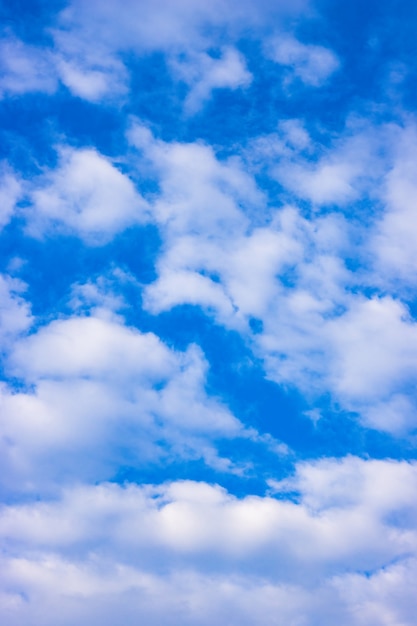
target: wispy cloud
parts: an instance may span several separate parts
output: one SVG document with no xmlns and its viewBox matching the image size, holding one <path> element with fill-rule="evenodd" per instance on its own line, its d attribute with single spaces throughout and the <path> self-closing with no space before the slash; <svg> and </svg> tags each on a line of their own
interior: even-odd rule
<svg viewBox="0 0 417 626">
<path fill-rule="evenodd" d="M 277 63 L 289 69 L 287 80 L 291 81 L 295 78 L 299 79 L 306 85 L 312 87 L 319 87 L 340 67 L 340 63 L 336 55 L 330 50 L 322 46 L 302 43 L 293 37 L 285 35 L 278 35 L 276 39 L 269 44 L 268 48 L 268 52 L 271 58 Z"/>
</svg>

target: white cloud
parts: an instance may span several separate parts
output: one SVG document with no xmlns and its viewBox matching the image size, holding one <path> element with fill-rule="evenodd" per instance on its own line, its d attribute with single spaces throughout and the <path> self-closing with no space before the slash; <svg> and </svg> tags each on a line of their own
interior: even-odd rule
<svg viewBox="0 0 417 626">
<path fill-rule="evenodd" d="M 377 570 L 396 559 L 414 555 L 417 548 L 417 537 L 415 532 L 417 477 L 415 464 L 390 461 L 367 461 L 352 457 L 337 460 L 329 459 L 299 464 L 294 476 L 281 482 L 271 482 L 271 487 L 282 494 L 299 493 L 299 501 L 249 495 L 240 500 L 218 486 L 188 481 L 149 486 L 107 484 L 68 488 L 57 501 L 4 506 L 0 519 L 0 534 L 17 548 L 22 544 L 31 551 L 52 551 L 79 554 L 79 550 L 95 549 L 98 555 L 104 550 L 109 557 L 137 567 L 154 569 L 154 564 L 163 561 L 168 569 L 178 561 L 201 570 L 209 568 L 223 572 L 253 572 L 275 582 L 283 580 L 312 585 L 340 571 Z"/>
<path fill-rule="evenodd" d="M 161 230 L 165 243 L 165 252 L 158 261 L 159 279 L 145 291 L 145 303 L 154 313 L 187 301 L 220 311 L 223 317 L 230 318 L 235 308 L 229 296 L 224 294 L 224 287 L 216 280 L 230 260 L 230 252 L 236 248 L 236 256 L 239 252 L 240 242 L 250 224 L 247 213 L 255 215 L 260 222 L 264 221 L 262 214 L 265 199 L 249 173 L 245 172 L 243 165 L 238 159 L 218 160 L 211 147 L 197 143 L 192 144 L 168 143 L 156 140 L 144 126 L 134 125 L 129 134 L 129 139 L 134 146 L 142 151 L 142 159 L 150 164 L 158 180 L 160 192 L 155 198 L 153 206 L 153 215 Z"/>
<path fill-rule="evenodd" d="M 49 321 L 23 337 L 33 320 L 22 296 L 23 284 L 0 276 L 0 335 L 4 348 L 2 365 L 11 382 L 0 387 L 0 474 L 6 495 L 14 495 L 0 510 L 0 537 L 8 543 L 1 572 L 0 619 L 10 626 L 136 623 L 196 626 L 232 623 L 249 626 L 336 624 L 343 626 L 413 624 L 417 552 L 417 464 L 346 457 L 298 463 L 293 477 L 269 482 L 270 495 L 237 497 L 218 486 L 189 480 L 154 485 L 104 483 L 125 470 L 195 460 L 222 472 L 245 473 L 245 463 L 220 456 L 218 440 L 233 439 L 240 456 L 239 437 L 286 454 L 271 437 L 246 428 L 206 387 L 208 364 L 198 346 L 176 351 L 154 335 L 126 326 L 121 315 L 125 302 L 104 276 L 73 287 L 70 305 L 79 313 Z M 349 128 L 328 150 L 316 145 L 300 119 L 281 122 L 275 135 L 259 139 L 251 166 L 241 158 L 220 158 L 208 144 L 158 141 L 145 127 L 135 123 L 129 132 L 132 162 L 156 184 L 152 199 L 146 201 L 113 162 L 92 149 L 61 148 L 57 165 L 27 185 L 32 205 L 24 209 L 30 233 L 39 236 L 55 231 L 75 234 L 91 245 L 105 244 L 127 227 L 153 220 L 162 237 L 156 280 L 144 290 L 145 309 L 156 314 L 183 303 L 201 306 L 225 326 L 239 331 L 265 366 L 266 375 L 280 384 L 297 386 L 313 401 L 325 394 L 342 410 L 358 413 L 366 425 L 399 435 L 415 429 L 416 323 L 397 295 L 367 294 L 369 284 L 414 283 L 415 131 L 398 132 L 401 142 L 390 173 L 374 134 Z M 213 32 L 231 27 L 237 33 L 260 14 L 254 4 L 217 1 L 203 4 L 188 0 L 128 1 L 122 12 L 117 2 L 73 2 L 62 14 L 53 56 L 12 41 L 3 84 L 5 95 L 56 89 L 56 73 L 73 94 L 93 102 L 124 95 L 128 85 L 122 54 L 163 51 L 190 90 L 185 106 L 189 113 L 199 110 L 215 89 L 244 87 L 252 79 L 233 41 L 214 59 Z M 320 87 L 339 66 L 335 55 L 327 49 L 283 37 L 276 40 L 274 59 L 307 86 Z M 0 226 L 7 224 L 22 191 L 18 180 L 5 171 Z M 271 172 L 281 186 L 273 203 L 258 189 L 253 171 Z M 361 210 L 360 200 L 377 199 L 376 220 L 367 208 L 365 226 L 349 223 L 348 212 Z M 365 271 L 354 268 L 374 252 L 377 258 Z M 42 76 L 45 58 L 53 64 L 47 79 Z M 260 12 L 284 4 L 264 1 Z M 267 162 L 256 170 L 262 150 Z M 301 207 L 294 206 L 294 198 L 305 200 Z M 316 420 L 319 409 L 306 411 Z M 385 179 L 378 193 L 374 185 Z"/>
<path fill-rule="evenodd" d="M 246 172 L 242 163 L 236 157 L 223 161 L 216 158 L 213 148 L 199 142 L 192 143 L 164 142 L 153 137 L 148 129 L 134 122 L 128 134 L 129 142 L 142 152 L 143 162 L 148 164 L 159 185 L 159 191 L 154 201 L 153 209 L 155 220 L 164 228 L 167 237 L 190 231 L 225 238 L 232 234 L 236 235 L 247 227 L 247 219 L 241 210 L 242 205 L 248 209 L 257 208 L 263 202 L 263 195 L 258 189 L 251 175 Z"/>
<path fill-rule="evenodd" d="M 79 50 L 78 42 L 71 38 L 59 40 L 56 47 L 30 45 L 11 35 L 0 40 L 0 67 L 2 71 L 0 82 L 0 98 L 36 92 L 51 94 L 55 93 L 61 81 L 70 91 L 74 95 L 92 102 L 98 102 L 104 99 L 113 100 L 126 94 L 128 78 L 126 69 L 123 63 L 105 47 L 86 45 L 84 52 Z"/>
<path fill-rule="evenodd" d="M 232 37 L 248 26 L 266 27 L 271 19 L 279 20 L 282 15 L 300 12 L 307 4 L 304 0 L 272 2 L 268 0 L 264 0 L 256 5 L 247 0 L 237 4 L 231 0 L 214 0 L 209 3 L 197 3 L 193 0 L 174 0 L 168 3 L 164 0 L 157 0 L 151 4 L 143 0 L 128 0 L 122 12 L 116 0 L 109 0 L 105 6 L 97 0 L 93 0 L 87 4 L 79 0 L 73 0 L 60 16 L 60 29 L 56 34 L 59 39 L 76 37 L 81 44 L 88 45 L 92 32 L 100 44 L 105 43 L 112 50 L 129 49 L 152 51 L 157 50 L 167 51 L 176 50 L 203 49 L 212 46 L 217 29 L 227 28 Z M 100 29 L 95 28 L 100 23 Z"/>
<path fill-rule="evenodd" d="M 297 197 L 310 201 L 314 205 L 323 206 L 335 204 L 339 207 L 349 206 L 369 190 L 373 183 L 379 179 L 383 171 L 381 159 L 377 152 L 380 145 L 380 139 L 369 130 L 364 131 L 347 129 L 346 136 L 328 149 L 324 150 L 312 145 L 310 138 L 302 134 L 301 144 L 295 145 L 291 133 L 295 131 L 281 126 L 287 147 L 284 154 L 277 157 L 271 168 L 271 174 L 289 191 Z M 278 142 L 283 139 L 277 138 Z"/>
<path fill-rule="evenodd" d="M 224 293 L 223 288 L 209 277 L 204 276 L 195 271 L 185 271 L 181 269 L 166 268 L 160 276 L 157 282 L 146 288 L 144 303 L 147 310 L 156 313 L 170 309 L 179 304 L 185 303 L 201 306 L 207 310 L 214 310 L 223 319 L 230 318 L 235 311 L 229 298 Z"/>
<path fill-rule="evenodd" d="M 6 275 L 0 275 L 0 339 L 3 351 L 22 333 L 28 329 L 32 323 L 32 318 L 29 305 L 23 298 L 21 294 L 25 291 L 26 285 L 18 280 Z"/>
<path fill-rule="evenodd" d="M 305 84 L 312 87 L 320 87 L 338 69 L 340 64 L 338 59 L 334 52 L 329 49 L 322 46 L 302 43 L 293 37 L 285 35 L 278 35 L 274 41 L 270 43 L 268 52 L 273 60 L 279 64 L 290 68 L 291 74 L 299 79 Z"/>
<path fill-rule="evenodd" d="M 124 63 L 98 35 L 97 29 L 84 43 L 69 32 L 54 31 L 55 42 L 54 59 L 56 70 L 62 82 L 70 91 L 74 95 L 92 102 L 98 103 L 103 100 L 118 100 L 125 95 L 128 90 L 128 73 Z"/>
<path fill-rule="evenodd" d="M 327 305 L 308 291 L 297 289 L 284 292 L 276 303 L 275 316 L 269 315 L 264 321 L 264 333 L 258 337 L 259 354 L 264 356 L 268 373 L 275 381 L 298 386 L 305 393 L 316 397 L 325 391 L 330 392 L 343 409 L 359 413 L 364 422 L 371 427 L 400 434 L 415 427 L 415 395 L 412 388 L 412 381 L 415 377 L 417 365 L 416 354 L 417 327 L 402 304 L 390 298 L 367 299 L 359 296 L 351 296 L 338 300 L 343 307 L 342 312 L 337 313 L 332 302 Z"/>
<path fill-rule="evenodd" d="M 129 226 L 142 223 L 147 220 L 148 205 L 136 190 L 131 180 L 117 169 L 110 161 L 93 149 L 74 149 L 66 147 L 59 150 L 59 159 L 57 167 L 48 171 L 38 179 L 31 183 L 30 196 L 32 204 L 27 211 L 29 233 L 39 236 L 46 231 L 57 230 L 76 234 L 92 245 L 107 243 L 113 236 Z"/>
<path fill-rule="evenodd" d="M 351 456 L 340 460 L 329 459 L 299 464 L 293 478 L 271 484 L 281 498 L 247 496 L 239 500 L 218 486 L 187 481 L 148 486 L 106 484 L 69 488 L 55 501 L 4 506 L 0 515 L 0 535 L 10 546 L 1 574 L 6 592 L 0 610 L 13 625 L 28 614 L 48 625 L 58 616 L 66 626 L 78 613 L 78 623 L 112 623 L 114 612 L 123 605 L 127 617 L 137 612 L 147 615 L 147 623 L 176 623 L 209 625 L 217 617 L 222 624 L 228 614 L 245 624 L 275 624 L 277 612 L 295 623 L 326 623 L 335 613 L 346 626 L 368 623 L 378 625 L 386 609 L 394 619 L 410 620 L 414 594 L 413 585 L 405 582 L 414 578 L 417 546 L 416 525 L 417 474 L 415 464 L 390 461 L 366 461 Z M 298 501 L 282 498 L 287 491 L 300 494 Z M 56 601 L 62 607 L 57 615 L 51 607 Z M 357 604 L 362 604 L 364 613 L 358 618 Z M 103 600 L 111 610 L 101 613 Z M 394 601 L 401 594 L 400 606 Z"/>
<path fill-rule="evenodd" d="M 0 229 L 7 225 L 13 216 L 16 206 L 16 204 L 22 196 L 23 192 L 21 182 L 7 165 L 3 164 L 0 168 Z"/>
<path fill-rule="evenodd" d="M 385 210 L 377 226 L 372 245 L 373 251 L 376 256 L 376 271 L 382 275 L 381 279 L 389 282 L 395 287 L 399 280 L 406 285 L 414 285 L 417 268 L 415 250 L 415 245 L 417 234 L 417 207 L 416 196 L 417 188 L 416 179 L 417 169 L 416 164 L 417 152 L 416 148 L 417 132 L 416 124 L 411 122 L 402 129 L 395 129 L 391 138 L 394 152 L 392 167 L 388 173 L 378 195 L 383 203 Z"/>
<path fill-rule="evenodd" d="M 3 386 L 1 398 L 3 420 L 2 431 L 2 462 L 6 489 L 54 489 L 57 480 L 94 480 L 110 476 L 119 464 L 136 467 L 171 458 L 203 458 L 207 464 L 225 471 L 241 471 L 232 461 L 220 458 L 216 451 L 215 440 L 233 437 L 256 438 L 256 431 L 249 431 L 217 400 L 207 395 L 205 388 L 207 364 L 200 350 L 193 345 L 185 352 L 172 351 L 152 333 L 145 334 L 124 325 L 121 319 L 99 310 L 94 316 L 56 320 L 31 335 L 16 342 L 7 362 L 8 372 L 24 383 L 24 389 L 16 392 Z"/>
<path fill-rule="evenodd" d="M 98 102 L 105 98 L 110 99 L 119 98 L 125 94 L 127 90 L 127 73 L 123 64 L 115 59 L 73 59 L 68 54 L 68 61 L 62 53 L 55 58 L 58 73 L 62 82 L 71 92 L 74 95 L 92 102 Z"/>
<path fill-rule="evenodd" d="M 144 304 L 153 314 L 186 303 L 202 307 L 219 322 L 243 333 L 264 363 L 267 376 L 279 383 L 299 387 L 313 402 L 328 392 L 342 410 L 357 413 L 366 425 L 400 435 L 415 427 L 415 395 L 411 387 L 417 364 L 414 356 L 415 324 L 401 300 L 386 296 L 364 296 L 364 286 L 380 283 L 382 279 L 374 280 L 372 264 L 359 270 L 347 268 L 345 259 L 358 257 L 358 263 L 367 264 L 382 222 L 367 214 L 368 223 L 358 224 L 339 212 L 309 213 L 290 206 L 269 207 L 265 197 L 257 189 L 253 176 L 237 161 L 219 161 L 207 146 L 196 144 L 166 143 L 156 140 L 145 127 L 137 125 L 130 132 L 130 140 L 141 152 L 141 163 L 148 163 L 159 183 L 159 191 L 154 200 L 154 215 L 163 235 L 164 247 L 157 263 L 158 279 L 145 289 Z M 256 159 L 266 151 L 268 160 L 276 163 L 274 173 L 285 187 L 283 197 L 295 193 L 317 205 L 336 204 L 350 207 L 354 198 L 376 198 L 375 185 L 382 185 L 390 161 L 389 152 L 395 129 L 382 127 L 379 131 L 364 131 L 361 123 L 354 120 L 347 125 L 346 134 L 311 166 L 311 153 L 317 149 L 299 121 L 291 120 L 281 124 L 272 144 L 258 143 L 248 157 Z M 258 321 L 253 334 L 250 328 L 251 317 Z"/>
<path fill-rule="evenodd" d="M 111 626 L 121 620 L 125 623 L 135 623 L 139 614 L 148 626 L 176 626 L 179 622 L 187 626 L 210 626 L 214 623 L 238 623 L 243 626 L 275 626 L 278 618 L 286 623 L 303 626 L 313 623 L 330 624 L 336 621 L 343 626 L 391 626 L 397 624 L 412 626 L 415 614 L 414 583 L 416 573 L 416 561 L 410 560 L 389 566 L 369 576 L 361 574 L 351 575 L 343 574 L 311 589 L 289 584 L 273 584 L 253 576 L 230 576 L 207 574 L 177 568 L 168 574 L 152 574 L 94 557 L 84 563 L 45 555 L 41 557 L 6 559 L 3 577 L 9 589 L 1 598 L 1 614 L 10 626 L 37 626 L 40 622 L 46 626 L 72 626 L 75 621 L 82 626 Z"/>
<path fill-rule="evenodd" d="M 405 306 L 389 297 L 369 299 L 357 299 L 346 314 L 332 321 L 329 325 L 329 330 L 334 339 L 338 354 L 337 359 L 338 365 L 333 371 L 335 385 L 341 395 L 345 393 L 354 397 L 374 399 L 390 393 L 393 387 L 400 385 L 408 386 L 414 378 L 417 366 L 417 324 L 411 319 Z"/>
<path fill-rule="evenodd" d="M 0 97 L 6 97 L 12 95 L 20 95 L 32 92 L 42 92 L 51 93 L 55 91 L 57 86 L 57 81 L 51 53 L 47 50 L 26 44 L 15 37 L 10 36 L 0 40 Z"/>
<path fill-rule="evenodd" d="M 139 282 L 129 273 L 124 271 L 117 267 L 113 267 L 106 275 L 101 275 L 84 283 L 77 283 L 72 286 L 71 291 L 70 305 L 73 311 L 79 315 L 87 311 L 97 317 L 108 319 L 117 319 L 117 314 L 129 307 L 123 293 L 125 287 L 141 288 Z"/>
<path fill-rule="evenodd" d="M 86 3 L 74 0 L 59 14 L 55 27 L 52 31 L 55 43 L 57 70 L 64 84 L 76 95 L 96 102 L 104 98 L 120 98 L 127 90 L 127 74 L 123 57 L 127 53 L 140 57 L 153 52 L 163 52 L 175 78 L 179 77 L 191 86 L 191 90 L 185 101 L 185 110 L 190 114 L 198 111 L 215 88 L 236 88 L 248 85 L 251 79 L 243 58 L 232 45 L 248 30 L 248 26 L 260 39 L 272 20 L 278 29 L 283 17 L 289 14 L 296 14 L 309 3 L 305 0 L 272 2 L 268 0 L 254 4 L 248 1 L 237 4 L 231 0 L 214 0 L 209 3 L 197 3 L 192 0 L 157 0 L 151 3 L 141 0 L 127 0 L 122 12 L 117 2 L 110 0 L 105 5 L 95 0 Z M 223 49 L 221 58 L 215 60 L 210 53 L 216 49 Z M 320 63 L 316 58 L 312 63 L 323 71 L 324 60 Z M 225 30 L 231 45 L 227 47 L 223 46 Z"/>
<path fill-rule="evenodd" d="M 55 23 L 48 33 L 53 39 L 53 46 L 41 48 L 28 45 L 14 37 L 5 38 L 0 46 L 0 61 L 4 67 L 2 87 L 4 95 L 34 91 L 55 92 L 60 80 L 73 95 L 95 103 L 103 101 L 120 101 L 129 90 L 129 77 L 124 55 L 128 53 L 140 57 L 156 51 L 164 53 L 175 78 L 183 79 L 192 88 L 185 100 L 185 110 L 189 115 L 198 111 L 214 89 L 246 87 L 251 81 L 251 75 L 246 68 L 244 58 L 233 46 L 249 29 L 262 41 L 272 22 L 279 33 L 286 16 L 297 14 L 308 6 L 308 0 L 272 2 L 268 0 L 254 4 L 248 1 L 237 4 L 229 0 L 214 0 L 204 5 L 188 0 L 157 0 L 151 4 L 143 0 L 128 0 L 122 13 L 117 2 L 110 0 L 104 6 L 95 0 L 88 3 L 73 0 L 56 17 Z M 338 60 L 331 51 L 321 46 L 306 45 L 280 33 L 269 51 L 277 62 L 292 67 L 292 72 L 308 85 L 319 86 L 338 68 Z M 222 49 L 222 56 L 216 60 L 210 53 L 215 49 Z M 231 46 L 223 45 L 226 30 Z"/>
<path fill-rule="evenodd" d="M 204 52 L 189 56 L 183 60 L 174 60 L 171 65 L 176 75 L 190 87 L 190 91 L 185 100 L 185 111 L 192 114 L 199 110 L 211 96 L 213 90 L 221 88 L 235 89 L 249 86 L 253 76 L 247 70 L 243 56 L 234 48 L 229 47 L 222 50 L 221 56 L 215 58 Z"/>
</svg>

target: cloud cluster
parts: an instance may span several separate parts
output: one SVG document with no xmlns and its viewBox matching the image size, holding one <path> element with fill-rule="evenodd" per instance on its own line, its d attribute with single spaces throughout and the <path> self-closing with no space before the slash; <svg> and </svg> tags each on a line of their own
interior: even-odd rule
<svg viewBox="0 0 417 626">
<path fill-rule="evenodd" d="M 187 481 L 148 486 L 106 484 L 67 489 L 57 501 L 5 506 L 0 515 L 0 534 L 10 545 L 2 575 L 7 592 L 2 599 L 2 611 L 12 625 L 27 616 L 29 625 L 41 618 L 46 625 L 58 617 L 50 607 L 59 601 L 64 608 L 57 624 L 69 624 L 76 614 L 81 623 L 111 623 L 117 610 L 131 620 L 137 611 L 146 615 L 148 624 L 158 624 L 158 620 L 207 625 L 214 619 L 242 618 L 244 624 L 275 624 L 277 613 L 293 623 L 308 624 L 338 616 L 343 624 L 389 624 L 388 618 L 412 624 L 413 590 L 407 580 L 415 574 L 417 539 L 415 531 L 417 476 L 415 465 L 402 462 L 368 461 L 348 457 L 300 464 L 291 479 L 270 484 L 277 493 L 298 493 L 298 501 L 248 496 L 239 500 L 218 486 Z M 102 613 L 103 599 L 111 612 Z"/>
<path fill-rule="evenodd" d="M 163 243 L 156 266 L 158 278 L 144 289 L 144 307 L 154 315 L 185 303 L 201 307 L 225 327 L 239 331 L 264 364 L 268 376 L 280 384 L 295 386 L 314 401 L 330 391 L 332 401 L 342 410 L 358 414 L 366 426 L 399 434 L 415 429 L 415 395 L 412 384 L 416 371 L 416 324 L 403 297 L 413 280 L 412 228 L 403 229 L 412 209 L 412 145 L 409 138 L 415 132 L 412 123 L 404 130 L 392 127 L 365 132 L 359 124 L 316 159 L 314 142 L 301 123 L 295 120 L 282 123 L 276 135 L 257 139 L 242 156 L 220 158 L 210 146 L 200 142 L 167 142 L 155 137 L 145 124 L 134 121 L 128 132 L 131 162 L 135 164 L 137 178 L 156 182 L 157 189 L 144 199 L 131 179 L 105 157 L 92 149 L 60 148 L 58 165 L 27 185 L 31 204 L 25 211 L 29 232 L 39 237 L 49 232 L 77 234 L 89 245 L 103 245 L 130 226 L 151 222 L 159 228 Z M 376 205 L 364 224 L 347 219 L 348 206 L 364 197 Z M 260 169 L 281 182 L 283 190 L 275 205 L 258 183 Z M 19 183 L 9 175 L 9 196 L 20 192 Z M 305 212 L 299 205 L 300 200 L 311 202 L 311 212 Z M 400 154 L 393 146 L 399 137 L 405 147 Z M 357 269 L 348 264 L 356 255 L 360 264 Z M 363 173 L 370 162 L 375 163 L 369 175 Z M 393 284 L 393 273 L 402 280 Z"/>
<path fill-rule="evenodd" d="M 266 56 L 289 68 L 289 72 L 311 86 L 320 86 L 339 66 L 336 55 L 325 47 L 302 43 L 294 37 L 282 36 L 281 30 L 288 17 L 296 15 L 310 4 L 305 0 L 273 2 L 267 0 L 254 6 L 251 2 L 240 3 L 238 8 L 231 0 L 216 0 L 204 6 L 187 0 L 178 0 L 168 3 L 162 0 L 150 4 L 141 0 L 129 0 L 122 12 L 117 2 L 110 0 L 105 6 L 95 1 L 85 3 L 74 0 L 54 16 L 53 27 L 48 29 L 47 35 L 51 42 L 48 47 L 37 46 L 24 42 L 11 33 L 6 34 L 0 44 L 0 62 L 4 69 L 0 89 L 3 96 L 18 95 L 35 92 L 50 94 L 56 91 L 61 82 L 73 95 L 93 103 L 122 101 L 126 99 L 130 86 L 130 68 L 126 57 L 133 55 L 139 59 L 153 53 L 160 53 L 164 55 L 175 79 L 185 82 L 190 88 L 184 104 L 186 114 L 196 113 L 210 97 L 214 89 L 223 88 L 235 89 L 249 85 L 252 77 L 246 66 L 244 57 L 235 47 L 242 35 L 247 37 L 249 27 L 257 40 L 270 33 L 272 24 L 273 34 Z"/>
<path fill-rule="evenodd" d="M 125 326 L 122 320 L 102 310 L 94 315 L 56 320 L 15 343 L 7 359 L 7 371 L 24 385 L 23 390 L 2 388 L 2 466 L 3 484 L 6 489 L 29 491 L 55 489 L 59 481 L 88 480 L 101 480 L 112 476 L 118 466 L 137 467 L 178 457 L 203 460 L 215 468 L 234 472 L 233 462 L 217 456 L 215 442 L 219 438 L 252 437 L 257 434 L 248 430 L 219 402 L 205 393 L 206 362 L 200 350 L 194 345 L 185 352 L 176 352 L 168 348 L 153 333 L 143 333 Z"/>
<path fill-rule="evenodd" d="M 264 362 L 268 375 L 277 382 L 297 386 L 314 399 L 328 391 L 343 410 L 358 413 L 368 426 L 386 431 L 400 433 L 415 429 L 413 379 L 416 372 L 416 325 L 405 303 L 398 299 L 398 292 L 367 291 L 370 285 L 381 287 L 380 266 L 369 260 L 376 245 L 382 251 L 381 241 L 383 225 L 392 218 L 390 194 L 400 166 L 391 143 L 400 130 L 382 128 L 380 133 L 347 130 L 347 136 L 315 161 L 310 158 L 314 145 L 304 127 L 294 121 L 282 124 L 279 135 L 255 142 L 249 153 L 253 169 L 248 171 L 242 159 L 219 159 L 208 145 L 167 143 L 153 137 L 146 127 L 135 124 L 129 132 L 129 141 L 139 150 L 140 162 L 148 163 L 158 181 L 159 191 L 152 204 L 152 213 L 163 234 L 164 250 L 157 264 L 158 279 L 145 289 L 145 305 L 153 314 L 185 303 L 201 306 L 228 328 L 238 329 L 250 342 L 255 352 Z M 284 187 L 280 206 L 271 206 L 270 198 L 257 185 L 257 161 L 261 153 L 272 176 L 278 175 Z M 372 198 L 377 207 L 368 225 L 347 220 L 345 207 L 360 196 Z M 294 194 L 325 210 L 307 214 L 298 207 Z M 363 261 L 358 270 L 349 267 L 348 259 L 356 255 Z M 368 164 L 377 159 L 369 176 L 363 173 Z M 388 157 L 376 159 L 382 143 Z M 398 240 L 396 229 L 390 229 L 391 242 Z M 376 196 L 376 183 L 388 191 Z"/>
<path fill-rule="evenodd" d="M 125 0 L 69 0 L 58 9 L 42 7 L 43 19 L 28 21 L 28 8 L 0 38 L 0 99 L 5 118 L 16 131 L 4 131 L 11 158 L 0 163 L 0 477 L 0 541 L 4 546 L 0 576 L 0 620 L 9 626 L 159 625 L 322 626 L 411 626 L 415 621 L 415 582 L 417 575 L 417 465 L 415 461 L 417 346 L 415 280 L 417 121 L 399 102 L 407 69 L 384 58 L 365 14 L 354 44 L 327 7 L 305 0 L 212 0 Z M 391 80 L 384 104 L 365 100 L 377 85 L 369 69 L 381 66 Z M 43 129 L 28 128 L 33 115 Z"/>
</svg>

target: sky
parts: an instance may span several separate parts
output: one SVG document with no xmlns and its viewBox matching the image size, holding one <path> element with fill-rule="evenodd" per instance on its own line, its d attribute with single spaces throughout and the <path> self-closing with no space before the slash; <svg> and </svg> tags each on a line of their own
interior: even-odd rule
<svg viewBox="0 0 417 626">
<path fill-rule="evenodd" d="M 213 626 L 412 626 L 416 624 L 417 532 L 417 5 L 407 0 L 257 0 L 124 0 L 0 0 L 0 546 L 0 621 L 8 626 Z"/>
</svg>

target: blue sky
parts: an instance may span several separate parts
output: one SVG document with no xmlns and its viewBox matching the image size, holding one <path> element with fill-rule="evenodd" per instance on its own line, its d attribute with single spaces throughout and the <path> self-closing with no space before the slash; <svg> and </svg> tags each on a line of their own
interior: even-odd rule
<svg viewBox="0 0 417 626">
<path fill-rule="evenodd" d="M 0 414 L 1 559 L 0 619 L 9 626 L 135 625 L 304 626 L 410 626 L 415 623 L 417 566 L 416 376 L 417 372 L 417 225 L 416 8 L 409 2 L 249 1 L 146 0 L 45 2 L 1 2 L 0 75 Z"/>
</svg>

